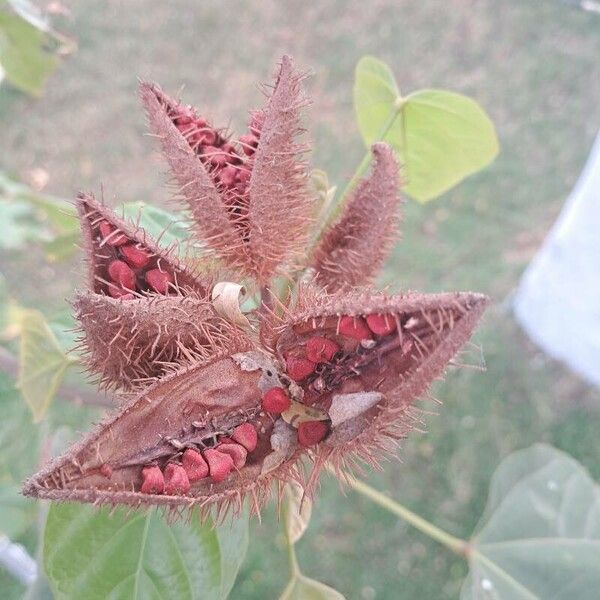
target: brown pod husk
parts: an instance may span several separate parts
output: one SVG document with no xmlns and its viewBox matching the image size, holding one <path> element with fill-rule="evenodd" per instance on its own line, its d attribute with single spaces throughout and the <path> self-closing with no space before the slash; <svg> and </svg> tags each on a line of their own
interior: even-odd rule
<svg viewBox="0 0 600 600">
<path fill-rule="evenodd" d="M 295 71 L 290 57 L 284 55 L 273 92 L 263 113 L 263 122 L 253 164 L 249 187 L 249 254 L 254 263 L 256 278 L 262 282 L 267 281 L 283 264 L 304 249 L 312 220 L 314 198 L 307 191 L 308 172 L 306 163 L 301 157 L 308 149 L 294 141 L 300 132 L 299 111 L 304 102 L 301 87 L 302 76 Z"/>
<path fill-rule="evenodd" d="M 168 296 L 154 295 L 150 297 L 123 301 L 106 296 L 87 292 L 78 293 L 73 303 L 76 318 L 79 322 L 80 331 L 79 348 L 83 353 L 87 370 L 98 375 L 101 386 L 107 389 L 131 390 L 146 385 L 175 368 L 209 358 L 233 337 L 238 328 L 217 314 L 209 300 L 192 291 L 186 295 Z"/>
<path fill-rule="evenodd" d="M 243 238 L 243 232 L 247 217 L 247 210 L 235 212 L 228 209 L 224 198 L 216 180 L 212 177 L 210 169 L 202 162 L 190 140 L 178 130 L 170 114 L 179 105 L 163 92 L 157 85 L 143 82 L 140 86 L 140 97 L 147 114 L 150 130 L 160 140 L 164 156 L 169 164 L 180 195 L 189 207 L 193 216 L 196 230 L 203 241 L 231 268 L 246 274 L 250 268 Z"/>
<path fill-rule="evenodd" d="M 441 376 L 446 366 L 470 337 L 488 303 L 487 296 L 473 293 L 422 294 L 416 293 L 389 295 L 363 290 L 326 295 L 314 286 L 306 285 L 299 291 L 297 304 L 284 317 L 278 328 L 278 335 L 269 342 L 282 363 L 290 352 L 301 355 L 307 340 L 314 336 L 324 337 L 336 342 L 341 348 L 329 363 L 320 364 L 310 376 L 300 383 L 305 404 L 329 411 L 333 405 L 331 430 L 327 438 L 317 448 L 319 466 L 327 459 L 337 470 L 357 465 L 357 460 L 376 467 L 381 457 L 393 453 L 398 441 L 418 424 L 418 416 L 414 406 L 419 397 L 426 392 L 433 381 Z M 353 317 L 365 324 L 371 315 L 387 321 L 393 331 L 383 336 L 371 332 L 361 341 L 343 333 L 343 323 Z M 356 406 L 341 410 L 343 401 L 355 402 Z"/>
<path fill-rule="evenodd" d="M 110 286 L 117 287 L 109 272 L 110 263 L 114 261 L 127 262 L 123 252 L 123 248 L 132 246 L 147 256 L 148 262 L 143 267 L 137 268 L 131 267 L 135 272 L 135 289 L 122 288 L 123 294 L 130 292 L 132 296 L 137 297 L 155 293 L 145 278 L 150 271 L 158 271 L 168 273 L 172 281 L 168 286 L 167 292 L 184 294 L 189 289 L 204 295 L 208 293 L 212 280 L 200 271 L 191 268 L 177 257 L 176 248 L 166 249 L 160 247 L 144 229 L 135 226 L 120 218 L 107 206 L 95 199 L 92 194 L 80 193 L 77 198 L 76 203 L 81 225 L 85 256 L 88 266 L 88 282 L 90 290 L 98 294 L 110 294 Z M 107 237 L 102 232 L 102 228 L 107 227 L 113 230 Z"/>
<path fill-rule="evenodd" d="M 184 370 L 180 370 L 164 377 L 125 405 L 60 457 L 52 461 L 23 485 L 25 495 L 60 501 L 79 501 L 97 504 L 120 504 L 132 506 L 156 505 L 174 508 L 200 506 L 204 515 L 212 505 L 218 505 L 220 517 L 229 509 L 240 510 L 245 496 L 250 494 L 255 512 L 269 496 L 273 479 L 300 478 L 294 466 L 297 457 L 292 454 L 274 470 L 261 475 L 264 458 L 272 453 L 269 440 L 273 427 L 273 420 L 261 414 L 259 385 L 263 374 L 261 370 L 244 370 L 239 365 L 239 355 L 253 350 L 250 340 L 244 341 L 238 336 L 227 353 L 223 352 Z M 241 423 L 251 423 L 258 433 L 257 446 L 249 451 L 244 467 L 231 472 L 225 481 L 214 485 L 208 477 L 195 482 L 188 493 L 171 495 L 141 492 L 144 468 L 154 464 L 163 469 L 170 463 L 179 464 L 185 448 L 192 447 L 200 451 L 217 446 L 222 437 L 229 445 L 231 436 L 236 437 L 235 430 Z"/>
<path fill-rule="evenodd" d="M 349 289 L 371 283 L 377 275 L 395 242 L 399 238 L 400 204 L 398 166 L 393 149 L 384 143 L 376 143 L 372 148 L 374 163 L 370 174 L 359 182 L 347 203 L 341 216 L 324 234 L 321 241 L 313 253 L 312 264 L 317 282 L 332 293 L 344 288 Z"/>
</svg>

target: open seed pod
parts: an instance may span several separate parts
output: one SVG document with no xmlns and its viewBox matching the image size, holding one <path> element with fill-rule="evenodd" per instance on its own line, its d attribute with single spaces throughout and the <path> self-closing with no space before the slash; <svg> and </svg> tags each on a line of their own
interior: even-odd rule
<svg viewBox="0 0 600 600">
<path fill-rule="evenodd" d="M 159 505 L 177 510 L 199 505 L 203 515 L 215 505 L 221 517 L 231 508 L 239 511 L 246 496 L 256 513 L 274 486 L 294 479 L 311 494 L 326 460 L 340 472 L 359 461 L 376 466 L 417 423 L 415 404 L 470 336 L 488 302 L 484 295 L 472 293 L 386 295 L 364 286 L 373 280 L 389 251 L 399 223 L 398 167 L 392 150 L 380 142 L 373 147 L 374 168 L 357 186 L 335 221 L 323 233 L 309 252 L 300 253 L 310 235 L 313 201 L 305 187 L 306 170 L 297 143 L 301 77 L 294 71 L 291 59 L 284 57 L 265 109 L 251 114 L 248 135 L 235 142 L 192 109 L 172 100 L 154 84 L 142 84 L 141 95 L 153 132 L 161 139 L 163 151 L 194 221 L 193 233 L 216 255 L 196 266 L 161 247 L 141 229 L 129 225 L 90 195 L 80 195 L 78 204 L 89 271 L 89 290 L 77 294 L 74 305 L 88 370 L 106 387 L 124 392 L 121 407 L 60 457 L 53 460 L 24 484 L 24 494 L 41 498 L 134 506 Z M 237 295 L 243 285 L 255 290 L 270 290 L 274 274 L 286 274 L 285 301 L 269 292 L 252 316 L 241 313 Z M 226 283 L 221 269 L 226 265 L 239 279 Z M 315 464 L 306 479 L 303 456 Z"/>
</svg>

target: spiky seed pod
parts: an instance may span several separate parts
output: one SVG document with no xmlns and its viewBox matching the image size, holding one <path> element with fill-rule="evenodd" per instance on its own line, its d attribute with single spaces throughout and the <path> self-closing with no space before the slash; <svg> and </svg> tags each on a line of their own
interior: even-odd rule
<svg viewBox="0 0 600 600">
<path fill-rule="evenodd" d="M 298 479 L 294 466 L 297 457 L 289 455 L 288 460 L 263 474 L 264 458 L 271 454 L 270 438 L 275 423 L 261 412 L 259 387 L 272 384 L 274 363 L 268 361 L 270 376 L 261 369 L 241 368 L 245 356 L 252 358 L 255 354 L 251 340 L 236 335 L 229 349 L 191 367 L 166 376 L 131 400 L 62 456 L 54 460 L 24 485 L 24 494 L 41 498 L 137 506 L 151 504 L 175 507 L 190 507 L 198 505 L 206 512 L 214 504 L 219 505 L 221 515 L 230 507 L 238 512 L 246 495 L 251 495 L 253 509 L 257 510 L 269 495 L 273 478 Z M 211 472 L 211 477 L 188 476 L 185 482 L 190 488 L 166 485 L 170 479 L 190 470 L 189 456 L 190 448 L 202 455 Z M 165 474 L 164 494 L 158 486 L 148 484 L 148 473 L 151 466 L 158 466 Z M 104 474 L 108 466 L 112 472 L 109 479 Z M 230 468 L 224 469 L 224 460 L 230 462 Z"/>
<path fill-rule="evenodd" d="M 256 276 L 261 281 L 266 281 L 280 266 L 283 262 L 304 249 L 311 222 L 313 200 L 307 190 L 307 170 L 305 162 L 298 157 L 306 150 L 294 141 L 299 131 L 299 110 L 303 103 L 300 83 L 302 78 L 294 69 L 291 58 L 284 55 L 274 90 L 262 117 L 260 136 L 254 159 L 248 192 L 249 196 L 249 252 L 256 266 Z"/>
<path fill-rule="evenodd" d="M 108 389 L 130 390 L 145 385 L 175 368 L 207 358 L 220 350 L 237 331 L 236 327 L 216 313 L 211 302 L 193 291 L 184 296 L 166 296 L 154 295 L 148 298 L 133 299 L 126 302 L 99 294 L 84 292 L 77 295 L 73 303 L 76 318 L 79 322 L 81 331 L 80 346 L 86 358 L 86 366 L 90 372 L 99 375 L 101 386 Z"/>
<path fill-rule="evenodd" d="M 427 295 L 411 293 L 392 296 L 347 286 L 370 279 L 383 260 L 397 223 L 397 168 L 389 148 L 376 144 L 373 174 L 360 184 L 339 222 L 328 232 L 316 255 L 316 280 L 289 289 L 288 300 L 273 307 L 261 306 L 258 331 L 243 331 L 219 316 L 222 303 L 209 304 L 209 292 L 216 277 L 200 277 L 87 195 L 78 200 L 93 291 L 75 299 L 90 367 L 108 387 L 141 388 L 126 397 L 120 410 L 24 484 L 24 494 L 43 498 L 136 506 L 161 505 L 176 510 L 199 505 L 203 516 L 215 505 L 217 520 L 230 508 L 239 512 L 245 495 L 251 498 L 251 509 L 257 513 L 277 480 L 280 499 L 284 483 L 295 479 L 311 495 L 323 464 L 329 460 L 338 471 L 360 459 L 373 467 L 417 422 L 415 402 L 469 337 L 488 300 L 483 295 L 468 293 Z M 302 241 L 309 202 L 303 189 L 303 165 L 295 160 L 299 79 L 286 56 L 267 109 L 253 114 L 240 152 L 190 108 L 170 103 L 154 86 L 142 85 L 142 93 L 150 118 L 204 235 L 227 262 L 262 284 L 287 261 Z M 313 459 L 315 468 L 305 482 L 301 457 Z M 234 313 L 235 322 L 251 323 Z"/>
<path fill-rule="evenodd" d="M 82 232 L 85 256 L 88 266 L 88 279 L 90 290 L 97 294 L 105 294 L 123 301 L 141 298 L 154 293 L 166 294 L 171 293 L 185 294 L 188 289 L 204 295 L 208 294 L 212 283 L 211 278 L 192 269 L 177 258 L 176 252 L 177 248 L 163 249 L 143 229 L 136 227 L 117 216 L 111 209 L 100 202 L 91 194 L 80 193 L 76 201 Z M 158 274 L 162 281 L 168 282 L 158 290 L 152 277 Z"/>
<path fill-rule="evenodd" d="M 377 275 L 398 236 L 400 217 L 400 199 L 398 191 L 398 167 L 393 151 L 386 143 L 376 143 L 372 148 L 374 162 L 370 175 L 359 183 L 348 202 L 340 219 L 327 230 L 315 251 L 312 261 L 318 283 L 332 293 L 344 288 L 348 289 L 370 283 Z"/>
<path fill-rule="evenodd" d="M 310 350 L 310 343 L 316 336 L 330 340 L 340 348 L 330 360 L 319 364 L 311 374 L 301 382 L 304 404 L 327 410 L 332 426 L 331 431 L 317 450 L 338 469 L 353 465 L 356 458 L 375 466 L 382 455 L 393 450 L 396 442 L 415 426 L 414 403 L 443 372 L 447 364 L 469 338 L 488 302 L 487 296 L 471 293 L 423 294 L 411 293 L 390 296 L 363 290 L 326 295 L 314 287 L 306 286 L 298 294 L 299 301 L 280 324 L 278 337 L 273 342 L 275 353 L 281 360 L 291 352 Z M 362 323 L 374 325 L 372 330 L 366 329 L 362 340 L 340 324 L 349 319 L 360 319 Z M 381 328 L 382 320 L 395 327 Z"/>
<path fill-rule="evenodd" d="M 143 82 L 140 86 L 140 96 L 147 113 L 150 129 L 161 141 L 163 152 L 178 185 L 179 192 L 190 208 L 197 230 L 201 237 L 229 266 L 242 272 L 248 272 L 248 261 L 241 232 L 235 226 L 245 215 L 234 216 L 228 211 L 216 182 L 211 176 L 211 162 L 205 165 L 196 151 L 196 143 L 184 135 L 176 125 L 171 115 L 178 105 L 155 85 Z"/>
<path fill-rule="evenodd" d="M 393 296 L 356 291 L 350 294 L 319 295 L 316 302 L 301 301 L 280 324 L 274 355 L 258 349 L 240 334 L 228 340 L 229 348 L 187 368 L 162 377 L 110 419 L 26 484 L 25 493 L 43 498 L 126 504 L 159 504 L 171 506 L 216 505 L 238 509 L 245 494 L 251 494 L 257 511 L 273 480 L 300 477 L 295 464 L 304 453 L 316 458 L 312 476 L 303 483 L 310 493 L 325 459 L 338 469 L 352 465 L 357 458 L 372 465 L 416 424 L 413 405 L 470 335 L 488 300 L 479 294 L 409 294 Z M 292 353 L 300 357 L 314 336 L 331 341 L 338 348 L 298 384 L 291 381 L 285 357 Z M 369 337 L 362 340 L 340 328 L 341 319 L 356 318 L 368 323 L 371 314 L 396 323 L 394 331 L 368 332 Z M 190 466 L 176 467 L 190 448 L 201 454 L 209 466 L 211 477 L 186 478 L 180 486 L 166 485 L 177 474 L 186 473 Z M 261 406 L 264 396 L 277 387 L 290 399 L 290 406 L 278 416 L 263 413 Z M 166 471 L 164 493 L 148 493 L 146 469 L 157 464 Z"/>
</svg>

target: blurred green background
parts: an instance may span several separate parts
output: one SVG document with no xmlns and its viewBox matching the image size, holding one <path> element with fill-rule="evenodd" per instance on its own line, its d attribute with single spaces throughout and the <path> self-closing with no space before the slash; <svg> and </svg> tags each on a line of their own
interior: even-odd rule
<svg viewBox="0 0 600 600">
<path fill-rule="evenodd" d="M 443 403 L 424 401 L 426 433 L 415 433 L 403 443 L 399 461 L 388 464 L 383 474 L 369 474 L 368 481 L 448 531 L 468 538 L 482 512 L 491 475 L 502 456 L 541 440 L 569 452 L 600 479 L 600 395 L 536 349 L 519 330 L 510 313 L 510 297 L 522 272 L 538 248 L 582 168 L 600 122 L 600 16 L 557 1 L 482 0 L 274 2 L 164 2 L 133 0 L 67 3 L 73 16 L 59 20 L 61 29 L 77 40 L 78 48 L 49 79 L 42 99 L 29 98 L 4 85 L 0 90 L 0 168 L 27 182 L 39 181 L 40 168 L 49 175 L 45 191 L 68 198 L 80 189 L 100 191 L 111 204 L 140 200 L 167 207 L 164 167 L 146 133 L 136 94 L 138 78 L 151 79 L 196 105 L 215 122 L 242 131 L 248 109 L 262 104 L 258 82 L 269 81 L 274 64 L 284 51 L 313 73 L 307 84 L 313 103 L 305 121 L 315 145 L 311 164 L 328 171 L 332 182 L 342 186 L 365 152 L 354 121 L 351 92 L 354 66 L 363 54 L 374 54 L 392 66 L 404 94 L 423 87 L 440 87 L 468 94 L 482 104 L 496 125 L 502 153 L 492 166 L 439 199 L 424 206 L 407 202 L 403 235 L 380 281 L 393 289 L 476 290 L 490 294 L 495 301 L 474 341 L 483 351 L 487 372 L 470 369 L 451 370 L 445 382 L 434 387 L 433 396 Z M 372 599 L 456 598 L 467 567 L 464 562 L 411 528 L 325 477 L 308 532 L 297 546 L 303 572 L 340 590 L 349 598 Z M 50 316 L 62 313 L 74 287 L 82 284 L 79 261 L 52 267 L 34 251 L 0 256 L 11 295 Z M 275 511 L 271 508 L 252 526 L 250 550 L 231 597 L 257 599 L 276 597 L 287 581 L 287 562 Z M 0 574 L 0 586 L 10 598 L 23 592 L 20 586 Z M 481 365 L 481 352 L 474 347 L 463 360 Z M 4 379 L 5 396 L 13 393 Z"/>
</svg>

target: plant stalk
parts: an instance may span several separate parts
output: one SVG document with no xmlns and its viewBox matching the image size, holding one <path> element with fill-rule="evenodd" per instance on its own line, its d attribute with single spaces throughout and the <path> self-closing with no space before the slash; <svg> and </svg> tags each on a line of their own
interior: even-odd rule
<svg viewBox="0 0 600 600">
<path fill-rule="evenodd" d="M 349 478 L 349 484 L 354 490 L 368 498 L 383 508 L 399 517 L 429 537 L 450 549 L 455 553 L 464 557 L 468 554 L 469 546 L 468 542 L 460 538 L 454 536 L 439 528 L 384 494 L 380 492 L 363 482 L 353 478 Z"/>
</svg>

